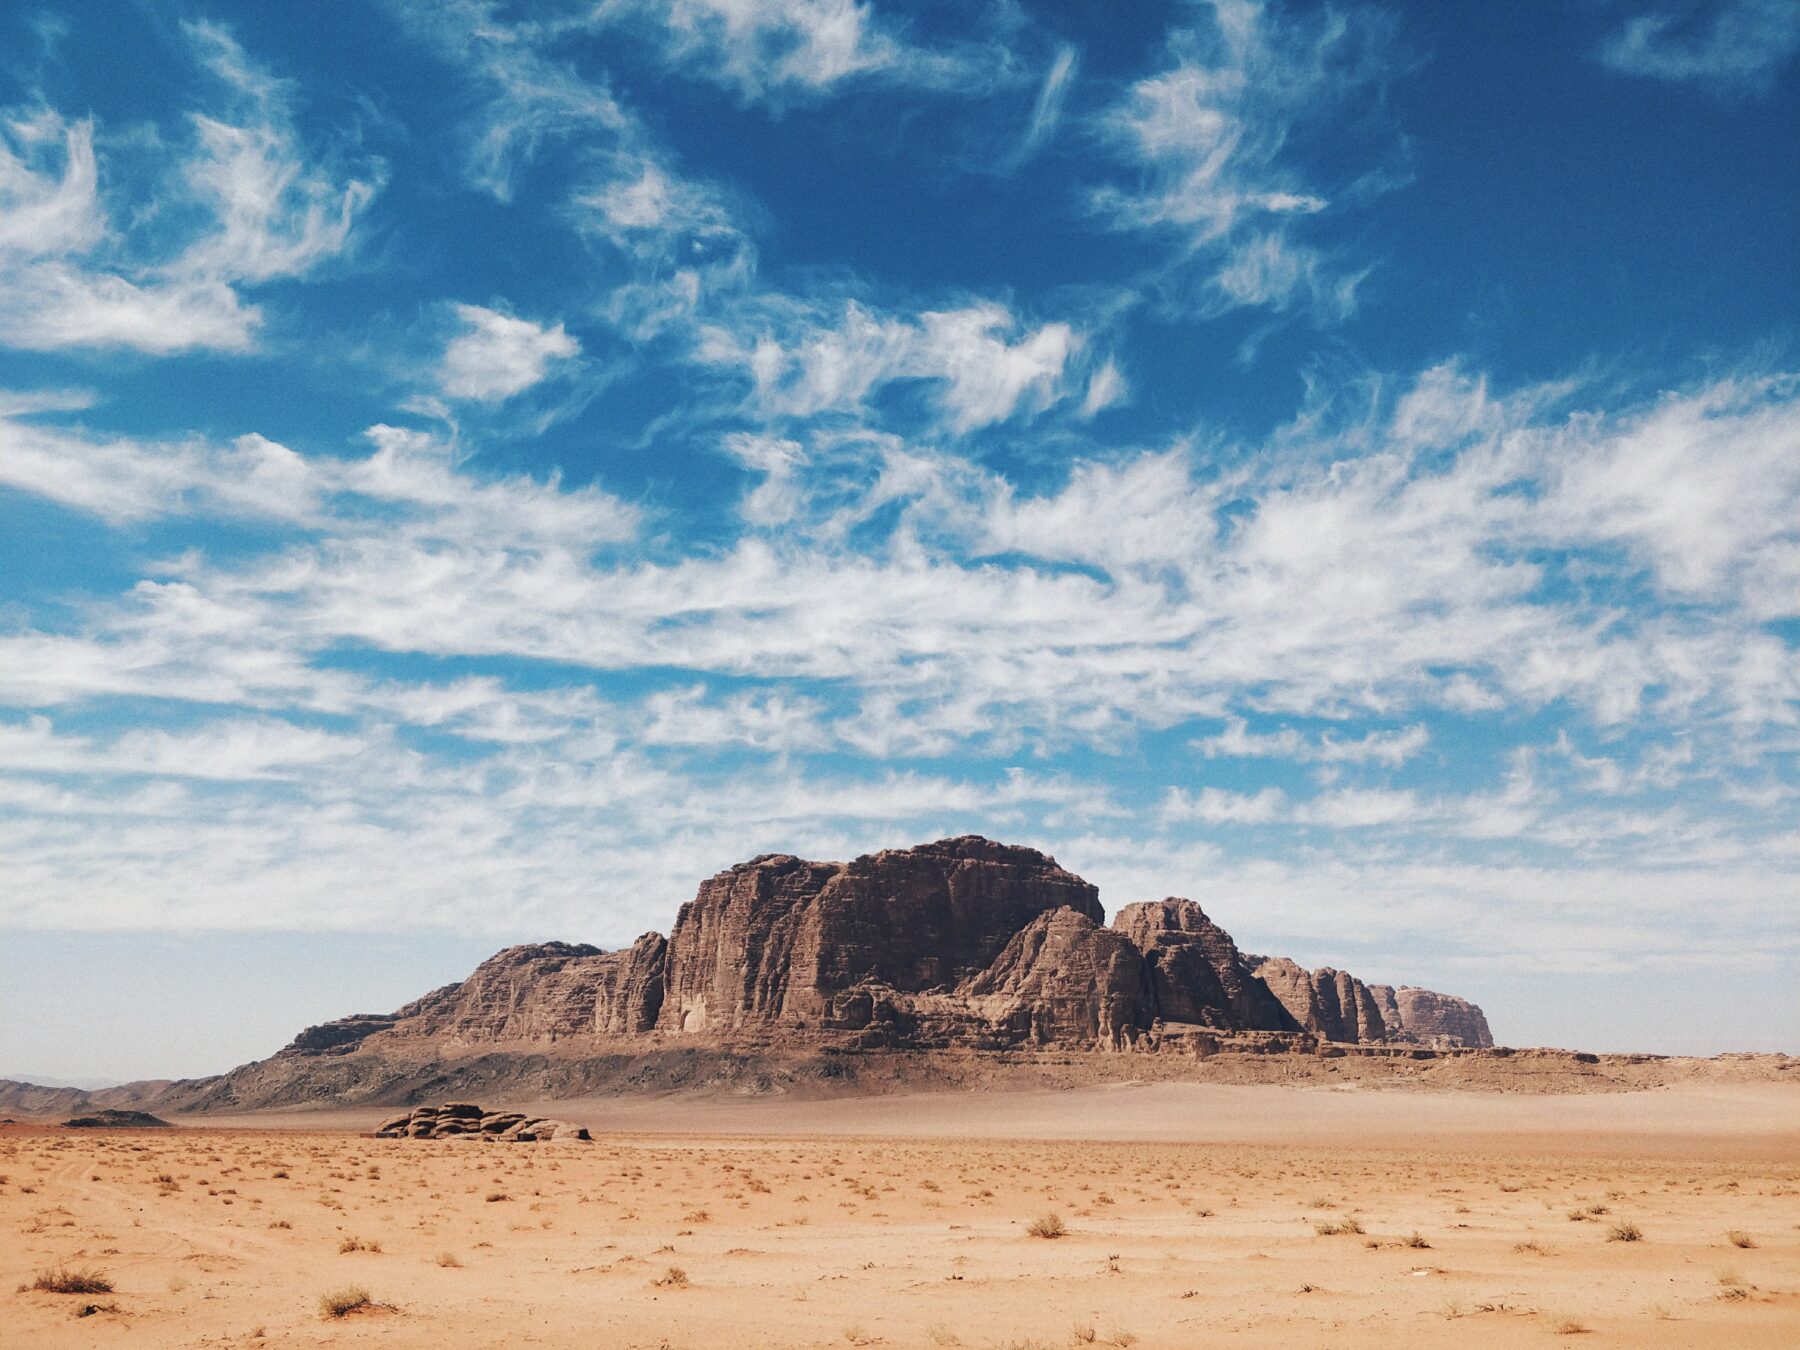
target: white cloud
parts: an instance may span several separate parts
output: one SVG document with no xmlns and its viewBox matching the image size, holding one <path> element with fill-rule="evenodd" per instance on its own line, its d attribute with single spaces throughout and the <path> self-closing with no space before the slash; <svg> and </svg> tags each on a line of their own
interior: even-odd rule
<svg viewBox="0 0 1800 1350">
<path fill-rule="evenodd" d="M 468 136 L 466 175 L 473 184 L 504 202 L 512 198 L 515 177 L 547 144 L 579 137 L 588 142 L 622 146 L 637 135 L 636 122 L 616 100 L 603 80 L 592 80 L 544 53 L 565 28 L 561 22 L 510 25 L 489 0 L 389 0 L 403 24 L 488 96 Z"/>
<path fill-rule="evenodd" d="M 1129 400 L 1130 392 L 1127 380 L 1113 359 L 1107 358 L 1090 376 L 1079 415 L 1088 420 L 1107 408 L 1122 404 Z"/>
<path fill-rule="evenodd" d="M 1396 767 L 1423 750 L 1430 740 L 1427 728 L 1422 723 L 1393 732 L 1372 730 L 1359 737 L 1343 738 L 1327 733 L 1314 741 L 1289 726 L 1272 733 L 1251 733 L 1244 718 L 1231 717 L 1221 733 L 1192 742 L 1193 748 L 1209 758 L 1281 758 L 1298 762 L 1335 764 L 1376 762 Z"/>
<path fill-rule="evenodd" d="M 0 344 L 29 349 L 120 345 L 160 356 L 199 348 L 239 352 L 251 348 L 263 315 L 240 291 L 277 279 L 300 277 L 349 249 L 353 224 L 376 192 L 375 177 L 343 179 L 306 159 L 287 114 L 284 86 L 253 66 L 228 34 L 213 25 L 193 24 L 184 29 L 196 54 L 225 84 L 236 121 L 197 113 L 191 117 L 194 141 L 167 191 L 167 205 L 190 206 L 206 223 L 184 238 L 169 238 L 158 218 L 180 212 L 130 212 L 121 228 L 104 202 L 91 120 L 70 121 L 45 108 L 6 120 L 0 146 Z"/>
<path fill-rule="evenodd" d="M 370 749 L 361 737 L 333 733 L 272 719 L 232 719 L 177 733 L 148 727 L 128 731 L 106 744 L 95 738 L 58 734 L 48 719 L 39 717 L 20 724 L 0 721 L 0 772 L 142 776 L 238 781 L 293 778 L 309 768 L 339 763 Z"/>
<path fill-rule="evenodd" d="M 1198 25 L 1171 34 L 1168 69 L 1134 83 L 1126 98 L 1104 113 L 1100 125 L 1142 180 L 1130 187 L 1108 186 L 1093 193 L 1092 208 L 1116 229 L 1157 232 L 1178 246 L 1163 285 L 1171 300 L 1212 313 L 1245 305 L 1304 310 L 1321 320 L 1341 320 L 1354 310 L 1359 272 L 1342 270 L 1317 248 L 1295 241 L 1295 223 L 1333 208 L 1291 160 L 1293 133 L 1302 123 L 1322 121 L 1383 77 L 1385 26 L 1373 14 L 1331 12 L 1307 19 L 1249 0 L 1214 0 Z"/>
<path fill-rule="evenodd" d="M 1650 565 L 1660 586 L 1674 596 L 1704 596 L 1726 588 L 1744 596 L 1765 619 L 1800 614 L 1800 574 L 1794 570 L 1794 550 L 1800 547 L 1800 453 L 1800 404 L 1794 379 L 1765 377 L 1719 379 L 1699 397 L 1670 395 L 1646 411 L 1603 427 L 1592 417 L 1571 423 L 1564 435 L 1580 451 L 1562 456 L 1554 440 L 1546 449 L 1546 497 L 1526 526 L 1548 540 L 1581 539 L 1622 545 Z"/>
<path fill-rule="evenodd" d="M 565 331 L 561 322 L 550 328 L 482 306 L 459 304 L 454 308 L 464 330 L 448 343 L 437 374 L 440 387 L 451 398 L 491 402 L 507 399 L 549 378 L 553 364 L 573 359 L 580 351 L 579 343 Z"/>
<path fill-rule="evenodd" d="M 1065 44 L 1059 47 L 1045 74 L 1024 135 L 1012 159 L 1014 165 L 1021 163 L 1034 154 L 1053 137 L 1061 118 L 1064 103 L 1079 66 L 1079 55 L 1074 47 Z"/>
<path fill-rule="evenodd" d="M 1320 825 L 1335 829 L 1355 829 L 1403 824 L 1417 820 L 1423 811 L 1428 810 L 1411 791 L 1348 788 L 1323 793 L 1296 808 L 1294 818 L 1303 823 Z"/>
<path fill-rule="evenodd" d="M 487 478 L 463 470 L 454 446 L 420 431 L 379 425 L 365 433 L 375 449 L 363 458 L 307 457 L 258 435 L 245 435 L 225 446 L 195 440 L 162 445 L 47 428 L 0 416 L 0 483 L 115 523 L 163 518 L 202 517 L 278 522 L 326 531 L 342 545 L 369 535 L 401 548 L 426 549 L 444 541 L 500 539 L 513 548 L 565 547 L 580 555 L 633 536 L 639 519 L 636 510 L 594 486 L 571 489 L 527 477 Z"/>
<path fill-rule="evenodd" d="M 1162 816 L 1165 822 L 1197 821 L 1208 824 L 1265 824 L 1281 819 L 1288 814 L 1288 802 L 1285 794 L 1278 788 L 1264 788 L 1254 793 L 1238 793 L 1206 786 L 1194 794 L 1171 788 L 1163 803 Z"/>
<path fill-rule="evenodd" d="M 746 100 L 779 104 L 788 99 L 820 96 L 855 80 L 875 80 L 915 88 L 954 89 L 959 81 L 990 81 L 1004 54 L 965 45 L 953 50 L 931 50 L 908 43 L 878 20 L 871 5 L 853 0 L 622 0 L 597 11 L 596 17 L 628 16 L 653 36 L 668 61 L 678 69 L 730 89 Z"/>
<path fill-rule="evenodd" d="M 53 256 L 85 251 L 103 238 L 107 228 L 98 202 L 98 176 L 91 119 L 72 123 L 46 108 L 6 120 L 0 146 L 0 255 Z M 53 151 L 61 150 L 60 172 Z"/>
<path fill-rule="evenodd" d="M 1047 408 L 1067 395 L 1065 371 L 1081 340 L 1068 324 L 1054 322 L 1021 331 L 1019 320 L 1002 306 L 987 303 L 908 316 L 880 313 L 853 299 L 835 311 L 773 299 L 706 331 L 699 356 L 712 364 L 739 367 L 750 378 L 757 407 L 770 417 L 808 417 L 829 412 L 859 412 L 877 391 L 902 379 L 938 382 L 937 400 L 948 430 L 960 434 Z"/>
<path fill-rule="evenodd" d="M 1665 80 L 1709 83 L 1725 90 L 1765 91 L 1800 50 L 1800 11 L 1787 0 L 1716 0 L 1715 4 L 1690 0 L 1631 17 L 1602 45 L 1601 61 L 1621 73 Z"/>
<path fill-rule="evenodd" d="M 871 727 L 910 717 L 918 744 L 945 734 L 1098 744 L 1195 717 L 1402 717 L 1412 708 L 1542 708 L 1566 699 L 1604 726 L 1725 716 L 1741 727 L 1791 722 L 1800 682 L 1785 642 L 1760 628 L 1762 595 L 1744 580 L 1776 522 L 1795 519 L 1800 485 L 1774 474 L 1722 542 L 1728 562 L 1662 583 L 1659 555 L 1618 534 L 1599 494 L 1630 511 L 1638 485 L 1605 472 L 1622 443 L 1651 422 L 1713 455 L 1721 478 L 1767 461 L 1767 431 L 1792 413 L 1787 383 L 1736 380 L 1632 414 L 1554 422 L 1528 397 L 1519 406 L 1423 419 L 1411 394 L 1391 432 L 1355 421 L 1352 459 L 1283 455 L 1223 478 L 1198 475 L 1184 450 L 1078 466 L 1057 492 L 1029 496 L 966 462 L 875 442 L 875 464 L 847 463 L 821 441 L 747 434 L 727 447 L 765 480 L 747 500 L 744 532 L 692 556 L 626 564 L 594 556 L 637 529 L 636 513 L 597 488 L 472 475 L 450 444 L 411 430 L 375 428 L 375 454 L 342 460 L 300 456 L 253 437 L 230 447 L 146 447 L 8 425 L 0 473 L 16 486 L 116 520 L 213 510 L 301 522 L 324 534 L 226 564 L 192 560 L 103 622 L 144 626 L 181 650 L 193 623 L 229 622 L 274 644 L 343 641 L 431 653 L 511 655 L 614 670 L 646 666 L 720 675 L 846 682 L 882 714 Z M 1548 547 L 1595 558 L 1653 585 L 1679 583 L 1679 608 L 1627 617 L 1545 562 Z M 1418 731 L 1331 734 L 1296 751 L 1320 763 L 1395 764 L 1418 749 Z M 1406 439 L 1428 421 L 1462 438 L 1455 454 L 1426 453 Z M 1492 402 L 1477 386 L 1454 396 L 1428 378 L 1438 401 Z M 1584 483 L 1581 512 L 1562 506 L 1562 482 Z M 850 538 L 879 515 L 877 537 Z"/>
</svg>

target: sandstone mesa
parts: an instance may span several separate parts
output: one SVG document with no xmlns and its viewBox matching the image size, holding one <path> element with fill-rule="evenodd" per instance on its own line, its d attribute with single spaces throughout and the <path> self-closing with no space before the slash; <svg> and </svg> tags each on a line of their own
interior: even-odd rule
<svg viewBox="0 0 1800 1350">
<path fill-rule="evenodd" d="M 1482 1009 L 1452 994 L 1364 982 L 1348 972 L 1246 953 L 1193 901 L 1175 898 L 1124 905 L 1108 925 L 1095 887 L 1037 850 L 967 835 L 833 863 L 764 854 L 703 881 L 666 936 L 651 932 L 619 951 L 557 941 L 507 947 L 467 976 L 387 1014 L 355 1014 L 303 1030 L 277 1054 L 212 1078 L 138 1083 L 88 1093 L 0 1081 L 0 1106 L 36 1114 L 136 1105 L 190 1114 L 316 1106 L 405 1105 L 467 1097 L 547 1102 L 618 1092 L 848 1090 L 861 1092 L 992 1086 L 1031 1079 L 1044 1087 L 1120 1078 L 1204 1076 L 1221 1081 L 1359 1080 L 1548 1091 L 1617 1090 L 1700 1074 L 1786 1077 L 1792 1061 L 1753 1064 L 1496 1048 Z"/>
<path fill-rule="evenodd" d="M 1108 926 L 1095 887 L 1035 850 L 966 836 L 836 863 L 765 854 L 710 878 L 681 910 L 668 938 L 652 932 L 616 952 L 563 943 L 530 944 L 501 950 L 461 982 L 439 989 L 388 1015 L 359 1015 L 305 1030 L 281 1054 L 288 1057 L 339 1054 L 428 1040 L 448 1048 L 586 1039 L 597 1045 L 692 1043 L 758 1050 L 799 1045 L 846 1050 L 1048 1047 L 1120 1051 L 1223 1033 L 1280 1033 L 1296 1040 L 1443 1048 L 1492 1046 L 1485 1015 L 1466 1000 L 1424 990 L 1367 984 L 1344 972 L 1245 954 L 1189 899 L 1127 905 Z"/>
</svg>

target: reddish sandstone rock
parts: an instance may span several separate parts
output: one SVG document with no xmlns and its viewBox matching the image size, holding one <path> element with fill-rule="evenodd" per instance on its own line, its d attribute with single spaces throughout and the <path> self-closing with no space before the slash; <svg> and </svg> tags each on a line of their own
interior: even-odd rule
<svg viewBox="0 0 1800 1350">
<path fill-rule="evenodd" d="M 1249 968 L 1261 979 L 1302 1029 L 1312 1032 L 1329 1041 L 1349 1043 L 1377 1043 L 1389 1039 L 1389 1029 L 1376 999 L 1367 986 L 1348 973 L 1327 967 L 1309 971 L 1287 958 L 1246 957 Z"/>
<path fill-rule="evenodd" d="M 665 1032 L 715 1035 L 842 1024 L 846 1010 L 839 996 L 871 982 L 902 993 L 947 989 L 987 968 L 1013 937 L 1043 913 L 1067 906 L 1099 923 L 1103 917 L 1095 888 L 1036 851 L 967 836 L 900 851 L 885 851 L 840 864 L 808 862 L 786 855 L 763 856 L 709 879 L 679 915 L 669 940 L 667 988 L 658 1027 Z"/>
<path fill-rule="evenodd" d="M 961 985 L 956 992 L 992 1023 L 1011 1030 L 1029 1043 L 1084 1048 L 1120 1048 L 1132 1042 L 1153 1020 L 1151 993 L 1143 956 L 1129 938 L 1074 909 L 1063 908 L 1041 915 L 1012 938 L 991 967 Z"/>
<path fill-rule="evenodd" d="M 1166 1021 L 1242 1030 L 1293 1030 L 1297 1026 L 1279 1002 L 1249 968 L 1229 934 L 1208 918 L 1197 904 L 1187 899 L 1170 898 L 1157 902 L 1142 902 L 1125 906 L 1114 919 L 1113 926 L 1138 946 L 1148 962 L 1157 1015 Z"/>
<path fill-rule="evenodd" d="M 1421 989 L 1367 986 L 1344 971 L 1246 955 L 1194 902 L 1174 898 L 1125 906 L 1107 928 L 1095 888 L 1038 851 L 965 836 L 838 863 L 767 854 L 711 877 L 681 911 L 669 938 L 651 932 L 621 951 L 555 941 L 507 948 L 482 963 L 467 979 L 432 992 L 391 1014 L 357 1016 L 309 1028 L 273 1060 L 236 1070 L 217 1095 L 233 1104 L 304 1092 L 312 1077 L 381 1075 L 384 1056 L 402 1063 L 431 1058 L 540 1057 L 561 1040 L 601 1055 L 706 1046 L 729 1052 L 755 1050 L 1001 1049 L 1030 1045 L 1076 1048 L 1181 1045 L 1197 1053 L 1219 1036 L 1275 1051 L 1315 1042 L 1397 1042 L 1431 1049 L 1492 1044 L 1483 1015 L 1467 1002 Z M 426 1134 L 448 1126 L 490 1138 L 528 1137 L 557 1128 L 516 1114 L 472 1116 L 473 1105 L 452 1103 L 384 1123 L 384 1129 Z"/>
<path fill-rule="evenodd" d="M 1399 1029 L 1403 1037 L 1423 1045 L 1477 1048 L 1491 1048 L 1494 1043 L 1486 1018 L 1481 1008 L 1461 998 L 1409 986 L 1403 986 L 1390 991 L 1399 1015 Z"/>
</svg>

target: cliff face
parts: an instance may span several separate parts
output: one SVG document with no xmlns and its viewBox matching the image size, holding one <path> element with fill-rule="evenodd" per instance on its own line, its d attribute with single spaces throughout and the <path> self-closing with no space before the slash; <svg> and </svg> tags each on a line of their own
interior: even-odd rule
<svg viewBox="0 0 1800 1350">
<path fill-rule="evenodd" d="M 1482 1012 L 1460 999 L 1409 987 L 1369 986 L 1337 969 L 1308 971 L 1285 959 L 1248 956 L 1194 902 L 1176 898 L 1125 906 L 1107 927 L 1096 888 L 1036 851 L 967 836 L 830 864 L 768 854 L 711 877 L 681 910 L 669 938 L 651 932 L 621 951 L 555 942 L 507 948 L 465 978 L 390 1014 L 361 1015 L 306 1029 L 276 1060 L 472 1049 L 566 1042 L 609 1052 L 685 1045 L 771 1049 L 1010 1048 L 1122 1049 L 1159 1044 L 1168 1034 L 1285 1033 L 1292 1045 L 1311 1040 L 1448 1047 L 1492 1045 Z"/>
<path fill-rule="evenodd" d="M 1299 1027 L 1330 1041 L 1346 1043 L 1380 1042 L 1389 1039 L 1389 1025 L 1368 986 L 1350 974 L 1327 967 L 1310 971 L 1285 958 L 1249 957 L 1249 966 L 1280 1002 Z"/>
<path fill-rule="evenodd" d="M 1495 1044 L 1482 1008 L 1460 998 L 1410 986 L 1395 988 L 1383 985 L 1369 986 L 1374 994 L 1392 1005 L 1400 1033 L 1395 1039 L 1406 1040 L 1427 1046 L 1490 1048 Z"/>
<path fill-rule="evenodd" d="M 1158 902 L 1141 902 L 1123 907 L 1113 924 L 1145 954 L 1150 968 L 1157 1015 L 1166 1021 L 1189 1023 L 1228 1029 L 1295 1030 L 1304 1026 L 1288 1017 L 1281 1003 L 1254 972 L 1229 935 L 1189 899 L 1171 898 Z"/>
<path fill-rule="evenodd" d="M 1099 925 L 1090 915 L 1068 907 L 1040 915 L 1009 941 L 990 967 L 968 981 L 958 991 L 989 1023 L 1007 1028 L 1024 1043 L 1116 1049 L 1125 1047 L 1154 1020 L 1153 996 L 1144 955 L 1127 935 Z"/>
<path fill-rule="evenodd" d="M 683 907 L 670 937 L 667 992 L 657 1026 L 662 1032 L 727 1034 L 784 1026 L 817 1027 L 834 1017 L 838 996 L 868 983 L 907 993 L 950 988 L 987 967 L 1015 935 L 1044 913 L 1066 906 L 1101 922 L 1097 890 L 1038 852 L 967 836 L 903 851 L 885 851 L 843 864 L 820 864 L 782 855 L 760 857 L 703 882 L 696 899 Z"/>
</svg>

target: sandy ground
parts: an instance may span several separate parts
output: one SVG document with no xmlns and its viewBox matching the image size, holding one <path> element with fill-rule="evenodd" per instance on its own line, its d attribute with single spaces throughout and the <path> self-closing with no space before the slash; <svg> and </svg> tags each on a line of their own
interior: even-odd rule
<svg viewBox="0 0 1800 1350">
<path fill-rule="evenodd" d="M 1800 1345 L 1800 1092 L 1753 1086 L 1568 1097 L 1382 1093 L 1161 1084 L 1070 1092 L 825 1101 L 618 1101 L 557 1104 L 556 1114 L 608 1130 L 589 1145 L 367 1140 L 354 1113 L 193 1124 L 158 1133 L 0 1129 L 0 1289 L 0 1346 L 970 1346 L 1782 1346 Z M 58 1294 L 31 1288 L 38 1273 L 61 1267 L 101 1271 L 113 1292 Z M 320 1296 L 359 1286 L 378 1306 L 334 1319 L 321 1313 Z M 1066 1235 L 1033 1237 L 1033 1220 L 1058 1215 Z M 1619 1240 L 1614 1225 L 1635 1225 L 1641 1240 Z"/>
</svg>

